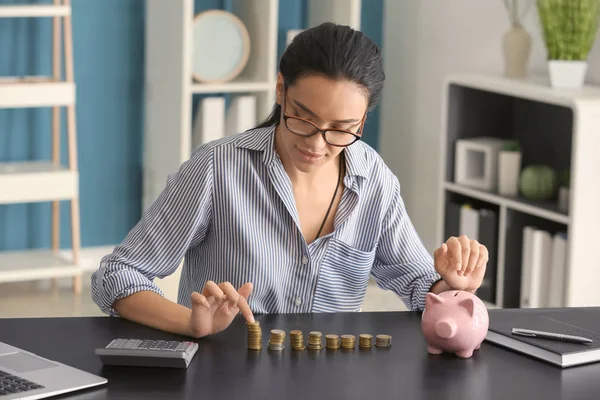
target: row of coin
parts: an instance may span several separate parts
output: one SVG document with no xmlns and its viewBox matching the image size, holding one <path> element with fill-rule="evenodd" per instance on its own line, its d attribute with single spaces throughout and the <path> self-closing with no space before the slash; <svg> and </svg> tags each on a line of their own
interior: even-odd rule
<svg viewBox="0 0 600 400">
<path fill-rule="evenodd" d="M 292 330 L 289 335 L 292 350 L 303 350 L 307 347 L 311 350 L 319 350 L 323 349 L 322 333 L 318 331 L 310 331 L 306 347 L 305 344 L 302 330 Z M 343 348 L 346 349 L 353 349 L 356 345 L 356 335 L 346 334 L 339 336 L 335 334 L 325 334 L 326 348 L 333 349 Z M 248 348 L 254 350 L 262 350 L 262 330 L 258 321 L 250 323 L 247 323 L 248 329 Z M 270 337 L 268 343 L 268 350 L 282 351 L 285 347 L 285 341 L 286 331 L 279 329 L 273 329 L 270 333 Z M 387 347 L 391 346 L 391 336 L 386 334 L 378 334 L 375 339 L 375 346 L 380 347 Z M 370 334 L 359 334 L 359 347 L 364 348 L 370 348 L 373 344 L 373 336 Z"/>
</svg>

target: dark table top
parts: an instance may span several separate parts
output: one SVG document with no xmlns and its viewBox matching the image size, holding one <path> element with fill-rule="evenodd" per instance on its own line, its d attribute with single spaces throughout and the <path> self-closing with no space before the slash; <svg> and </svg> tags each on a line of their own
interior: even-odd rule
<svg viewBox="0 0 600 400">
<path fill-rule="evenodd" d="M 404 312 L 270 315 L 256 316 L 262 325 L 264 348 L 259 352 L 247 350 L 247 333 L 244 321 L 239 317 L 224 331 L 216 335 L 198 340 L 199 349 L 188 369 L 139 368 L 110 366 L 104 367 L 94 353 L 94 348 L 103 347 L 115 337 L 162 339 L 185 339 L 120 319 L 107 317 L 0 319 L 0 341 L 28 350 L 43 356 L 107 378 L 109 383 L 101 387 L 59 397 L 63 399 L 197 399 L 201 397 L 219 399 L 412 399 L 546 399 L 597 399 L 600 394 L 600 363 L 563 369 L 485 342 L 471 359 L 461 359 L 449 354 L 429 355 L 420 327 L 420 313 Z M 316 330 L 326 333 L 356 334 L 357 346 L 354 351 L 330 350 L 296 352 L 289 349 L 289 331 L 293 329 L 302 329 L 306 341 L 309 331 Z M 384 349 L 374 347 L 366 351 L 358 348 L 358 335 L 362 333 L 392 335 L 392 347 Z M 270 329 L 286 329 L 286 349 L 282 352 L 268 351 L 266 347 Z"/>
</svg>

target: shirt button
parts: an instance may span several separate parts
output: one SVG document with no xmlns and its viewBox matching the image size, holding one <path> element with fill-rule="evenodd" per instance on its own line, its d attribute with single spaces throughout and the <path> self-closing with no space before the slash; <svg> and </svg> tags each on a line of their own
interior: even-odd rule
<svg viewBox="0 0 600 400">
<path fill-rule="evenodd" d="M 308 265 L 308 261 L 309 261 L 307 256 L 303 256 L 302 259 L 302 264 L 306 265 L 307 263 Z"/>
<path fill-rule="evenodd" d="M 302 299 L 300 297 L 296 297 L 295 302 L 296 306 L 300 306 L 302 303 Z"/>
</svg>

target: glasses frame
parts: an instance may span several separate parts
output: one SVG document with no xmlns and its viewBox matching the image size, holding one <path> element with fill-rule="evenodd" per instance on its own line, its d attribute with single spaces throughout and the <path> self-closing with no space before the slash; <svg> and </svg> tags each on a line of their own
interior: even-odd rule
<svg viewBox="0 0 600 400">
<path fill-rule="evenodd" d="M 347 130 L 337 129 L 322 129 L 312 122 L 303 118 L 286 114 L 285 110 L 287 94 L 287 90 L 284 84 L 282 100 L 281 117 L 280 119 L 282 124 L 284 124 L 289 131 L 294 134 L 301 137 L 310 137 L 319 132 L 323 135 L 325 142 L 332 146 L 339 147 L 347 147 L 362 139 L 362 136 L 367 113 L 364 114 L 361 120 L 359 130 L 355 133 Z M 308 123 L 314 127 L 313 133 L 308 134 L 301 134 L 291 130 L 288 126 L 287 122 L 289 119 L 293 119 Z M 354 139 L 353 141 L 345 145 L 335 144 L 328 141 L 326 135 L 327 130 L 328 131 L 336 132 L 353 135 Z"/>
</svg>

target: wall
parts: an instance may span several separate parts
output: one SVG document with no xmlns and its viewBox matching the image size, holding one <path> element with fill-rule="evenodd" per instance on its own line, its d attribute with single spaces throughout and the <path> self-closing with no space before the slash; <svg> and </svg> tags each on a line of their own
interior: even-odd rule
<svg viewBox="0 0 600 400">
<path fill-rule="evenodd" d="M 141 0 L 73 0 L 73 25 L 75 68 L 75 79 L 77 83 L 77 122 L 80 180 L 81 236 L 82 246 L 112 245 L 118 243 L 138 220 L 141 212 L 141 179 L 143 132 L 144 59 L 144 24 L 145 2 Z M 51 19 L 0 19 L 0 76 L 34 74 L 51 75 Z M 51 146 L 50 109 L 0 110 L 0 162 L 44 158 L 49 160 Z M 50 203 L 0 206 L 0 250 L 50 247 Z M 280 55 L 283 50 L 286 30 L 305 27 L 306 2 L 302 0 L 280 0 L 279 25 Z M 363 0 L 362 29 L 380 45 L 382 36 L 383 0 Z M 61 206 L 61 247 L 70 248 L 70 224 L 68 202 Z M 367 122 L 367 142 L 377 148 L 377 110 Z M 229 0 L 195 0 L 198 11 L 212 7 L 228 8 Z M 66 142 L 63 141 L 62 157 L 66 163 Z M 14 0 L 0 0 L 0 4 L 15 4 Z M 63 112 L 63 138 L 65 133 Z M 36 3 L 50 3 L 43 0 Z"/>
<path fill-rule="evenodd" d="M 433 0 L 423 0 L 416 2 L 385 0 L 383 52 L 386 58 L 387 83 L 384 92 L 381 113 L 379 144 L 381 155 L 400 179 L 403 196 L 409 213 L 427 248 L 432 251 L 441 244 L 436 236 L 436 225 L 438 221 L 437 205 L 439 177 L 441 97 L 443 78 L 449 74 L 459 72 L 476 72 L 503 73 L 501 46 L 502 36 L 508 28 L 508 20 L 501 1 L 455 0 L 449 2 Z M 540 34 L 536 10 L 533 6 L 525 21 L 525 26 L 532 36 L 533 48 L 529 65 L 531 74 L 547 74 L 544 46 Z M 600 85 L 600 33 L 589 59 L 588 81 Z"/>
<path fill-rule="evenodd" d="M 74 68 L 77 85 L 77 102 L 76 106 L 80 178 L 81 233 L 83 246 L 111 244 L 132 226 L 140 212 L 143 81 L 144 2 L 139 0 L 114 0 L 94 1 L 73 1 Z M 47 18 L 0 19 L 0 75 L 51 74 L 51 19 Z M 0 110 L 0 161 L 12 161 L 33 158 L 51 158 L 50 109 Z M 0 249 L 19 249 L 50 246 L 50 204 L 34 204 L 0 206 Z M 70 220 L 66 202 L 61 209 L 61 245 L 70 248 Z M 66 163 L 66 141 L 63 140 L 62 157 Z M 63 126 L 67 116 L 63 113 Z M 15 2 L 2 0 L 6 4 Z M 63 139 L 67 131 L 63 128 Z"/>
</svg>

